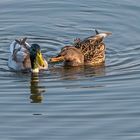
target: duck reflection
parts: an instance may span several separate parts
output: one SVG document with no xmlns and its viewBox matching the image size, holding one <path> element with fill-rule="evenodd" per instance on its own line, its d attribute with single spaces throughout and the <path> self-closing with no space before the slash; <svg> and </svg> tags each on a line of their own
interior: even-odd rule
<svg viewBox="0 0 140 140">
<path fill-rule="evenodd" d="M 86 77 L 93 77 L 100 76 L 98 77 L 105 76 L 106 72 L 105 69 L 105 65 L 104 64 L 100 66 L 95 66 L 97 67 L 93 66 L 85 66 L 85 70 L 84 73 Z"/>
<path fill-rule="evenodd" d="M 30 86 L 30 90 L 31 96 L 30 94 L 31 103 L 41 103 L 43 99 L 43 97 L 42 93 L 45 92 L 45 87 L 43 87 L 39 86 L 39 79 L 38 74 L 32 74 L 31 77 Z"/>
<path fill-rule="evenodd" d="M 101 66 L 95 66 L 97 67 L 93 66 L 95 67 L 90 66 L 86 66 L 70 67 L 61 67 L 63 66 L 52 67 L 50 70 L 53 75 L 59 75 L 61 78 L 61 80 L 74 80 L 84 77 L 89 77 L 104 76 L 105 74 L 105 66 L 103 65 Z"/>
</svg>

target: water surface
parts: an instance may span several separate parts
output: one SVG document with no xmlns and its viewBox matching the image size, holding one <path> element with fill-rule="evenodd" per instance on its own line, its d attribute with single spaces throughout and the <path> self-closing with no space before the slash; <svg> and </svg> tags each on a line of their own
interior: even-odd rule
<svg viewBox="0 0 140 140">
<path fill-rule="evenodd" d="M 139 37 L 140 31 L 139 25 L 140 21 L 139 14 L 140 4 L 138 0 L 120 0 L 116 1 L 112 0 L 108 1 L 104 0 L 97 1 L 93 0 L 66 0 L 26 0 L 22 1 L 14 0 L 1 0 L 0 3 L 0 75 L 0 138 L 3 140 L 20 140 L 24 139 L 31 140 L 48 140 L 94 140 L 92 139 L 100 140 L 140 140 L 140 89 L 139 85 L 140 81 L 140 41 Z M 16 38 L 27 36 L 29 43 L 39 43 L 47 60 L 52 56 L 57 54 L 61 49 L 65 45 L 71 44 L 75 38 L 84 38 L 94 34 L 94 29 L 99 29 L 99 31 L 109 31 L 113 33 L 110 37 L 106 38 L 105 42 L 107 47 L 106 54 L 106 62 L 105 66 L 97 68 L 89 67 L 67 68 L 63 68 L 62 64 L 54 65 L 50 65 L 49 70 L 42 72 L 38 75 L 33 76 L 29 73 L 17 73 L 10 71 L 7 65 L 7 61 L 9 53 L 9 44 Z"/>
</svg>

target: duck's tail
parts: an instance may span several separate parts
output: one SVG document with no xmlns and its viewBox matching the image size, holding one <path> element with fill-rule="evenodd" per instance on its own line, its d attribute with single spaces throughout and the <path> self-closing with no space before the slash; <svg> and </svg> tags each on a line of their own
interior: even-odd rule
<svg viewBox="0 0 140 140">
<path fill-rule="evenodd" d="M 95 29 L 96 36 L 99 36 L 104 38 L 112 34 L 111 32 L 104 32 L 100 33 L 96 30 Z"/>
</svg>

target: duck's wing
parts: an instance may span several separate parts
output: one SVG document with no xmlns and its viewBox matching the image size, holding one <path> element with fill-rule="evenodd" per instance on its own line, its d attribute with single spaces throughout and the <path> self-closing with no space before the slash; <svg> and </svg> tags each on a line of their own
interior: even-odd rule
<svg viewBox="0 0 140 140">
<path fill-rule="evenodd" d="M 26 69 L 30 69 L 31 68 L 31 64 L 30 57 L 29 53 L 27 53 L 25 58 L 24 59 L 23 63 L 22 61 L 23 65 L 23 68 Z"/>
<path fill-rule="evenodd" d="M 105 44 L 103 42 L 104 38 L 111 34 L 111 33 L 108 32 L 100 33 L 97 31 L 96 30 L 96 35 L 92 36 L 91 36 L 87 38 L 82 41 L 80 41 L 80 40 L 76 42 L 75 47 L 79 48 L 79 50 L 80 48 L 84 56 L 85 61 L 93 61 L 93 58 L 102 57 L 104 58 L 105 56 L 103 55 L 105 51 Z"/>
<path fill-rule="evenodd" d="M 104 38 L 111 34 L 110 32 L 106 32 L 100 33 L 96 30 L 95 29 L 96 35 L 92 36 L 89 37 L 80 42 L 80 48 L 83 49 L 86 47 L 90 46 L 95 47 L 96 47 L 101 43 L 103 42 Z"/>
<path fill-rule="evenodd" d="M 15 60 L 17 62 L 23 62 L 25 58 L 29 55 L 29 51 L 28 48 L 23 45 L 21 45 L 18 43 L 16 42 L 18 41 L 13 41 L 10 46 L 10 50 L 12 57 L 13 55 L 13 60 Z M 27 44 L 29 47 L 28 43 Z"/>
<path fill-rule="evenodd" d="M 96 47 L 95 46 L 93 50 L 91 46 L 91 50 L 90 50 L 84 55 L 84 59 L 85 63 L 89 64 L 87 63 L 94 65 L 99 65 L 105 61 L 105 52 L 106 48 L 104 43 L 103 42 L 101 43 Z"/>
<path fill-rule="evenodd" d="M 20 70 L 21 69 L 25 69 L 31 67 L 30 60 L 29 50 L 28 49 L 30 46 L 26 41 L 25 44 L 21 44 L 16 40 L 14 41 L 10 44 L 10 50 L 11 56 L 10 54 L 8 65 L 12 68 L 16 70 L 16 69 Z"/>
</svg>

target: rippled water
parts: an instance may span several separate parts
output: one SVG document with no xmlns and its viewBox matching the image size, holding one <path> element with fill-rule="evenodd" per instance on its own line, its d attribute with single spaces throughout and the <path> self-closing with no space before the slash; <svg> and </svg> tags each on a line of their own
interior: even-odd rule
<svg viewBox="0 0 140 140">
<path fill-rule="evenodd" d="M 0 139 L 5 140 L 18 140 L 25 139 L 29 140 L 34 139 L 47 140 L 94 140 L 140 140 L 140 134 L 140 77 L 140 30 L 139 26 L 140 20 L 139 14 L 140 4 L 138 0 L 109 0 L 101 0 L 97 1 L 93 0 L 66 0 L 26 0 L 22 1 L 16 0 L 1 0 L 0 3 L 0 75 Z M 64 45 L 71 44 L 76 37 L 84 38 L 93 34 L 95 29 L 99 29 L 99 31 L 111 31 L 113 34 L 105 40 L 106 46 L 106 63 L 104 67 L 96 68 L 89 67 L 67 68 L 63 68 L 61 64 L 57 65 L 50 65 L 49 70 L 33 76 L 30 74 L 17 73 L 11 72 L 7 66 L 7 60 L 9 53 L 9 45 L 15 38 L 27 36 L 29 43 L 38 43 L 42 46 L 42 51 L 48 60 L 52 56 L 57 54 Z"/>
</svg>

